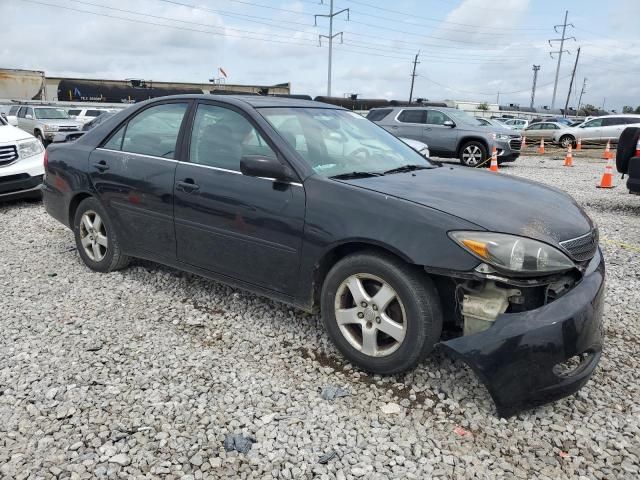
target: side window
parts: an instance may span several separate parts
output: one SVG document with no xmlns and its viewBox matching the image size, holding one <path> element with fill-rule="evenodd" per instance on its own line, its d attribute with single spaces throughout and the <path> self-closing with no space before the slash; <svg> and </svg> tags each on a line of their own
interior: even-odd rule
<svg viewBox="0 0 640 480">
<path fill-rule="evenodd" d="M 622 119 L 613 117 L 615 118 L 607 118 L 603 119 L 602 124 L 602 126 L 615 126 L 620 125 L 623 123 Z"/>
<path fill-rule="evenodd" d="M 68 111 L 68 115 L 71 116 L 76 116 L 82 111 L 78 109 L 71 109 L 69 110 Z"/>
<path fill-rule="evenodd" d="M 379 121 L 385 118 L 392 110 L 393 109 L 374 109 L 369 112 L 366 117 L 368 119 L 371 121 Z"/>
<path fill-rule="evenodd" d="M 602 126 L 602 119 L 594 119 L 596 120 L 592 120 L 584 124 L 584 128 L 589 128 L 598 127 Z"/>
<path fill-rule="evenodd" d="M 128 122 L 122 144 L 122 151 L 165 158 L 174 159 L 177 140 L 182 122 L 188 105 L 184 103 L 171 103 L 151 107 L 138 114 Z"/>
<path fill-rule="evenodd" d="M 277 157 L 263 138 L 246 118 L 240 114 L 230 109 L 213 105 L 200 104 L 197 109 L 192 132 L 190 147 L 190 159 L 192 163 L 236 171 L 240 171 L 240 160 L 245 155 L 259 155 Z"/>
<path fill-rule="evenodd" d="M 9 115 L 16 115 L 18 111 L 21 108 L 18 106 L 12 106 L 9 111 L 8 114 Z"/>
<path fill-rule="evenodd" d="M 414 110 L 403 110 L 397 118 L 398 121 L 404 123 L 419 123 L 423 124 L 426 123 L 426 110 L 421 110 L 416 109 Z"/>
<path fill-rule="evenodd" d="M 20 118 L 25 118 L 26 110 L 27 110 L 26 107 L 21 107 L 19 111 L 18 112 L 17 116 Z"/>
<path fill-rule="evenodd" d="M 120 151 L 122 147 L 122 142 L 124 137 L 124 133 L 127 125 L 123 125 L 103 146 L 103 148 L 112 150 L 116 150 Z"/>
<path fill-rule="evenodd" d="M 624 120 L 624 123 L 627 124 L 636 124 L 640 123 L 640 118 L 628 117 L 627 116 Z"/>
<path fill-rule="evenodd" d="M 539 124 L 534 124 L 529 126 L 526 130 L 540 130 L 542 126 L 542 124 L 541 124 L 537 123 Z"/>
<path fill-rule="evenodd" d="M 450 120 L 444 113 L 438 111 L 432 110 L 428 110 L 427 115 L 427 119 L 426 123 L 434 125 L 443 125 L 445 121 Z"/>
</svg>

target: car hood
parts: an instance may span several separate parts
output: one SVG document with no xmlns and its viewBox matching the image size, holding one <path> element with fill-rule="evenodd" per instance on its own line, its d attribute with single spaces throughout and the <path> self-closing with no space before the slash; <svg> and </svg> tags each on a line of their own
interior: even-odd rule
<svg viewBox="0 0 640 480">
<path fill-rule="evenodd" d="M 350 180 L 344 182 L 363 188 L 406 200 L 456 216 L 490 231 L 525 236 L 556 245 L 561 241 L 578 237 L 592 230 L 593 224 L 587 215 L 570 196 L 559 190 L 534 182 L 509 176 L 462 167 L 444 166 L 413 172 Z"/>
<path fill-rule="evenodd" d="M 83 124 L 82 123 L 72 119 L 38 119 L 37 121 L 40 123 L 49 125 L 66 126 L 82 126 Z"/>
<path fill-rule="evenodd" d="M 20 129 L 10 125 L 0 125 L 0 143 L 5 143 L 32 138 L 35 138 L 28 133 Z"/>
</svg>

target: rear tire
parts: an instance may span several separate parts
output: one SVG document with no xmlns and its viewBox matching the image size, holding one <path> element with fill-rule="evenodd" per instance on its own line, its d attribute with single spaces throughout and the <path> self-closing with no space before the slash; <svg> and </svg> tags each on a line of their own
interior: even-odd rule
<svg viewBox="0 0 640 480">
<path fill-rule="evenodd" d="M 638 139 L 640 138 L 640 127 L 626 127 L 623 131 L 618 141 L 616 152 L 616 167 L 618 172 L 623 173 L 628 173 L 629 163 L 630 159 L 634 156 Z"/>
<path fill-rule="evenodd" d="M 487 148 L 481 142 L 475 141 L 469 141 L 461 147 L 459 155 L 460 162 L 465 166 L 477 168 L 482 167 L 487 163 L 488 155 Z"/>
<path fill-rule="evenodd" d="M 78 206 L 74 215 L 73 228 L 77 249 L 83 261 L 90 269 L 104 273 L 125 268 L 131 259 L 123 254 L 113 224 L 99 201 L 92 197 L 83 200 Z"/>
<path fill-rule="evenodd" d="M 342 354 L 351 362 L 364 370 L 380 374 L 396 374 L 415 367 L 434 347 L 442 331 L 442 313 L 437 291 L 432 281 L 423 271 L 392 256 L 372 251 L 352 254 L 336 263 L 327 275 L 323 285 L 321 303 L 323 321 L 330 337 Z"/>
</svg>

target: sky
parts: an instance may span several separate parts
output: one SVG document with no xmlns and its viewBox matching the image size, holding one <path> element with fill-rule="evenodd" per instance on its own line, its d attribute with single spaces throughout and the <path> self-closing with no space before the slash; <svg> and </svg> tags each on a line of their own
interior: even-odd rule
<svg viewBox="0 0 640 480">
<path fill-rule="evenodd" d="M 413 96 L 436 100 L 449 99 L 495 103 L 529 106 L 533 76 L 532 64 L 540 65 L 535 106 L 550 106 L 557 60 L 550 52 L 559 50 L 559 41 L 550 46 L 547 40 L 560 38 L 553 25 L 563 24 L 565 10 L 569 10 L 567 34 L 565 49 L 559 74 L 556 107 L 564 106 L 578 47 L 581 51 L 569 106 L 576 106 L 585 77 L 587 86 L 581 102 L 620 111 L 623 105 L 640 105 L 640 29 L 636 28 L 640 12 L 640 0 L 334 0 L 334 11 L 348 10 L 334 17 L 334 34 L 341 32 L 334 40 L 332 93 L 335 97 L 356 92 L 360 98 L 408 99 L 413 57 L 420 51 Z M 318 37 L 329 33 L 328 17 L 313 17 L 330 13 L 328 0 L 0 0 L 0 67 L 44 70 L 48 75 L 114 79 L 137 78 L 158 81 L 204 82 L 221 76 L 220 67 L 228 74 L 227 83 L 268 85 L 290 81 L 293 94 L 327 95 L 327 39 Z"/>
</svg>

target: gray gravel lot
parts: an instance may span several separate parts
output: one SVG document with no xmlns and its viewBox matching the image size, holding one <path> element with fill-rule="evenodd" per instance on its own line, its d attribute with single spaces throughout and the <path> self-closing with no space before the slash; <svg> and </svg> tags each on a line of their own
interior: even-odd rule
<svg viewBox="0 0 640 480">
<path fill-rule="evenodd" d="M 138 262 L 122 272 L 97 274 L 85 268 L 75 250 L 72 233 L 49 217 L 39 203 L 16 202 L 0 206 L 0 477 L 7 478 L 323 478 L 540 478 L 620 479 L 640 477 L 640 197 L 630 196 L 622 185 L 612 190 L 595 189 L 605 163 L 579 154 L 572 169 L 562 167 L 561 157 L 524 157 L 500 171 L 544 182 L 570 192 L 598 223 L 609 271 L 605 313 L 607 345 L 594 378 L 576 395 L 506 420 L 497 418 L 487 392 L 464 365 L 438 353 L 410 374 L 383 378 L 366 375 L 346 365 L 329 342 L 318 318 L 254 295 L 147 262 Z M 246 455 L 223 450 L 225 435 L 238 433 L 257 440 Z M 319 394 L 325 385 L 348 389 L 350 395 L 325 401 Z"/>
</svg>

